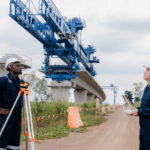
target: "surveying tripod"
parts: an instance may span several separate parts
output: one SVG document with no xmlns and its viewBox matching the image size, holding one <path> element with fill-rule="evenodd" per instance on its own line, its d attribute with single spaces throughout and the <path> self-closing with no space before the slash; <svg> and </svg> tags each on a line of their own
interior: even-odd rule
<svg viewBox="0 0 150 150">
<path fill-rule="evenodd" d="M 31 143 L 31 150 L 35 150 L 35 141 L 36 141 L 34 137 L 34 132 L 33 125 L 32 116 L 30 103 L 28 97 L 29 94 L 28 85 L 26 82 L 22 83 L 20 85 L 21 88 L 15 101 L 8 115 L 0 132 L 0 138 L 9 120 L 10 116 L 11 116 L 16 105 L 21 95 L 23 95 L 23 103 L 25 103 L 25 105 L 23 105 L 24 108 L 23 111 L 24 120 L 26 115 L 28 130 L 28 133 L 25 132 L 26 129 L 25 124 L 27 123 L 24 123 L 24 134 L 26 137 L 26 150 L 28 150 L 28 138 L 29 136 L 29 140 Z"/>
</svg>

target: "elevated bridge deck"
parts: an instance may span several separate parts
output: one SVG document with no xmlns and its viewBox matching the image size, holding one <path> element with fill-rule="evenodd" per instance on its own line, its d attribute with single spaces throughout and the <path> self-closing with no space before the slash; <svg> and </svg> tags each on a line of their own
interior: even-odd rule
<svg viewBox="0 0 150 150">
<path fill-rule="evenodd" d="M 105 94 L 103 90 L 93 77 L 86 71 L 78 71 L 76 79 L 72 79 L 71 81 L 67 81 L 61 82 L 52 81 L 50 86 L 52 90 L 52 97 L 55 99 L 64 99 L 68 101 L 69 97 L 69 92 L 72 87 L 74 90 L 74 92 L 75 102 L 80 103 L 82 103 L 91 100 L 95 100 L 97 97 L 102 103 L 106 98 Z"/>
</svg>

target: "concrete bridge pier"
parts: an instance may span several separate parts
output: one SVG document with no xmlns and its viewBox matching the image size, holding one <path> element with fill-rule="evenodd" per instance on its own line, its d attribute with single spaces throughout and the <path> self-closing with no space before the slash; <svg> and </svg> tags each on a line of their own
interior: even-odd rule
<svg viewBox="0 0 150 150">
<path fill-rule="evenodd" d="M 95 95 L 91 94 L 87 94 L 87 101 L 94 101 L 95 99 Z"/>
<path fill-rule="evenodd" d="M 0 68 L 0 77 L 3 76 L 5 76 L 8 72 L 4 70 L 1 69 L 1 66 Z"/>
<path fill-rule="evenodd" d="M 88 91 L 86 90 L 76 90 L 74 91 L 75 103 L 79 104 L 82 103 L 83 103 L 87 101 L 87 95 Z"/>
<path fill-rule="evenodd" d="M 96 101 L 96 97 L 99 98 L 99 99 L 101 102 L 105 100 L 105 96 L 106 97 L 104 92 L 97 82 L 94 79 L 87 71 L 78 71 L 77 76 L 77 78 L 73 79 L 70 80 L 72 81 L 66 81 L 58 83 L 59 82 L 53 81 L 52 81 L 50 86 L 51 88 L 52 93 L 52 97 L 56 100 L 60 99 L 63 100 L 69 101 L 70 91 L 71 87 L 72 88 L 74 89 L 74 93 L 75 103 L 80 104 L 89 101 L 93 100 Z"/>
<path fill-rule="evenodd" d="M 70 90 L 72 86 L 71 82 L 66 81 L 62 82 L 58 83 L 60 82 L 52 81 L 50 84 L 52 95 L 52 99 L 56 100 L 54 101 L 62 100 L 60 101 L 65 101 L 69 102 Z"/>
<path fill-rule="evenodd" d="M 96 108 L 99 109 L 100 107 L 100 99 L 98 98 L 96 98 Z"/>
<path fill-rule="evenodd" d="M 104 92 L 102 88 L 100 86 L 90 74 L 86 71 L 78 71 L 77 76 L 77 78 L 75 79 L 71 79 L 71 80 L 73 87 L 75 90 L 74 94 L 75 98 L 75 102 L 77 103 L 79 102 L 77 101 L 82 101 L 78 103 L 80 103 L 81 103 L 92 100 L 96 100 L 96 97 L 100 99 L 100 101 L 104 101 L 106 97 Z"/>
</svg>

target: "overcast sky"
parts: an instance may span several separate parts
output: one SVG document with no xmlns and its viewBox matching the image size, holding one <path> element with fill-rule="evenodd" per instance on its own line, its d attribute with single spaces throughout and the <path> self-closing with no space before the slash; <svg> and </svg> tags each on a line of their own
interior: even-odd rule
<svg viewBox="0 0 150 150">
<path fill-rule="evenodd" d="M 91 44 L 97 49 L 96 55 L 100 60 L 100 64 L 95 65 L 97 73 L 96 79 L 100 85 L 106 85 L 115 84 L 118 88 L 118 97 L 117 101 L 120 102 L 122 101 L 121 97 L 122 93 L 126 90 L 132 90 L 132 86 L 133 82 L 143 82 L 145 86 L 147 84 L 143 79 L 143 74 L 144 70 L 143 65 L 150 63 L 150 10 L 149 8 L 150 4 L 150 0 L 93 0 L 95 1 L 87 0 L 54 0 L 54 2 L 60 11 L 62 15 L 68 18 L 79 17 L 86 22 L 86 27 L 82 34 L 82 42 L 84 46 Z M 16 53 L 28 56 L 32 58 L 33 62 L 33 67 L 36 71 L 41 66 L 43 57 L 43 51 L 42 44 L 36 40 L 28 33 L 9 17 L 9 0 L 1 0 L 0 11 L 0 53 Z M 113 102 L 112 91 L 107 91 L 107 100 L 111 103 Z"/>
</svg>

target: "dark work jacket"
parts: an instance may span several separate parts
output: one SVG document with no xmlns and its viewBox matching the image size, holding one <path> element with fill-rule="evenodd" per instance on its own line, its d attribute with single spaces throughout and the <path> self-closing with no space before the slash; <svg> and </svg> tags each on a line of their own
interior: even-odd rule
<svg viewBox="0 0 150 150">
<path fill-rule="evenodd" d="M 138 109 L 139 120 L 140 126 L 140 136 L 144 138 L 145 141 L 149 141 L 150 143 L 150 86 L 146 86 L 146 87 L 143 94 L 142 99 L 141 105 Z"/>
<path fill-rule="evenodd" d="M 7 76 L 0 77 L 0 108 L 2 108 L 11 109 L 18 95 L 18 93 L 20 90 L 20 80 L 18 77 L 17 80 L 14 80 L 10 72 Z M 13 112 L 13 114 L 21 114 L 21 112 L 23 104 L 23 99 L 22 95 L 21 95 Z"/>
</svg>

